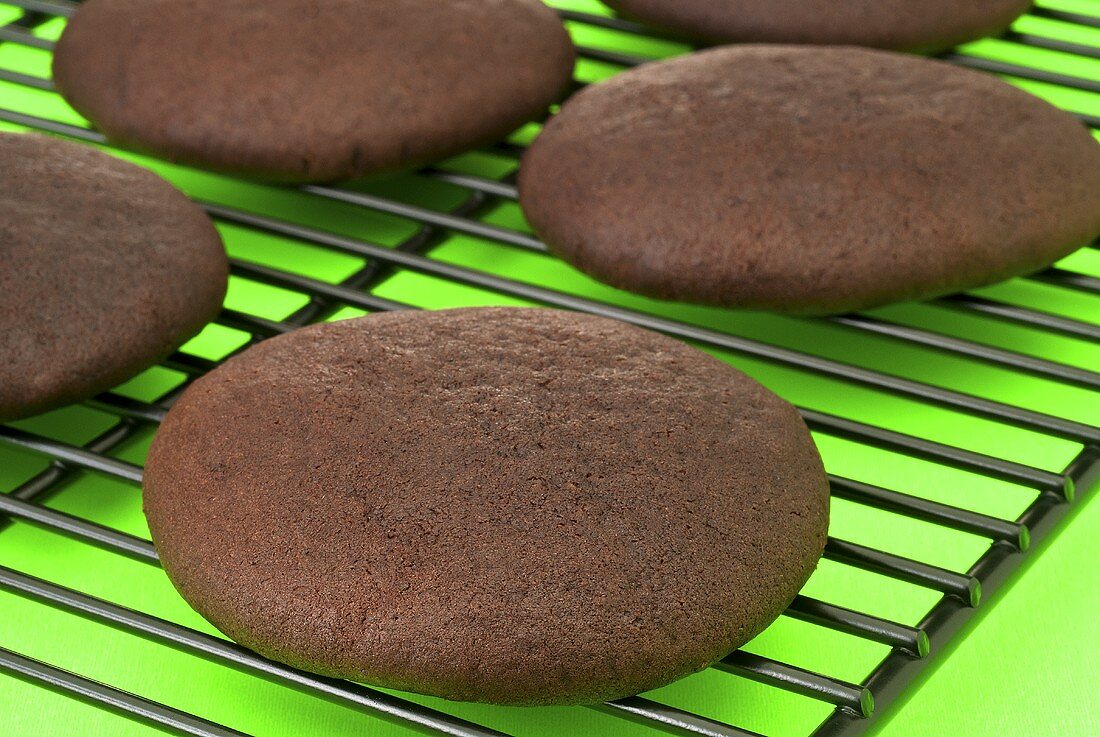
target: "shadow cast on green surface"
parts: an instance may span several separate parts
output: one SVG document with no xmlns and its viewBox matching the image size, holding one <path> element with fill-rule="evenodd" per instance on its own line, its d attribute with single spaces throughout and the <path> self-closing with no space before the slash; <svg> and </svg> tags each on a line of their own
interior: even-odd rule
<svg viewBox="0 0 1100 737">
<path fill-rule="evenodd" d="M 258 735 L 409 734 L 409 730 L 133 637 L 0 591 L 0 644 Z M 811 320 L 657 302 L 599 285 L 557 259 L 453 232 L 431 255 L 432 259 L 627 307 L 1092 423 L 1100 416 L 1100 395 Z M 1047 469 L 1061 469 L 1079 445 L 713 348 L 711 352 L 756 376 L 784 396 L 807 406 Z M 0 536 L 1 564 L 213 634 L 213 629 L 188 608 L 159 570 L 17 522 Z M 200 172 L 131 154 L 121 155 L 160 172 L 195 197 L 392 247 L 421 227 L 412 220 L 297 191 Z M 1015 518 L 1034 497 L 1033 490 L 818 433 L 817 440 L 832 472 L 1008 519 Z M 651 693 L 649 697 L 776 737 L 802 737 L 829 713 L 830 706 L 711 669 Z M 833 505 L 833 535 L 963 571 L 987 548 L 986 540 L 837 499 Z M 1100 346 L 925 305 L 906 304 L 875 311 L 877 316 L 1091 369 L 1100 364 Z M 745 649 L 856 682 L 886 653 L 882 646 L 783 617 Z M 10 734 L 149 735 L 154 731 L 7 678 L 0 678 L 0 714 L 13 714 Z M 806 586 L 806 595 L 914 625 L 939 597 L 929 590 L 825 560 Z M 652 731 L 592 710 L 565 708 L 518 709 L 453 703 L 402 695 L 490 726 L 525 735 L 648 734 Z M 219 225 L 232 257 L 335 283 L 361 267 L 363 258 L 227 223 Z M 136 487 L 84 473 L 53 498 L 49 506 L 142 537 L 148 536 Z M 372 290 L 378 296 L 432 308 L 487 304 L 526 304 L 521 298 L 400 269 Z M 440 211 L 453 207 L 466 196 L 463 189 L 414 172 L 404 172 L 347 184 L 349 190 Z M 1016 279 L 980 293 L 1100 324 L 1100 298 Z M 226 302 L 229 308 L 279 321 L 309 300 L 307 294 L 235 276 Z M 109 415 L 77 406 L 18 425 L 72 443 L 84 442 L 111 423 Z M 85 124 L 55 94 L 0 81 L 0 107 L 77 125 Z M 1067 62 L 1064 55 L 1024 49 L 1018 44 L 993 41 L 972 45 L 966 52 L 1084 75 L 1096 74 L 1095 61 Z M 685 51 L 686 46 L 570 24 L 579 43 L 656 57 Z M 185 346 L 184 352 L 216 360 L 245 343 L 247 334 L 216 324 Z M 0 481 L 6 491 L 45 467 L 46 459 L 0 445 Z M 517 164 L 510 156 L 476 151 L 440 165 L 458 171 L 498 179 Z M 1100 115 L 1100 95 L 1015 79 L 1022 87 L 1078 112 Z M 181 373 L 157 367 L 119 388 L 119 393 L 149 402 L 184 379 Z M 0 44 L 0 69 L 42 76 L 48 74 L 49 53 Z M 1058 36 L 1100 47 L 1100 32 L 1038 18 L 1024 18 L 1019 30 Z M 503 202 L 481 220 L 524 233 L 526 226 L 515 203 Z M 152 432 L 145 430 L 115 455 L 140 465 Z M 1100 276 L 1100 256 L 1086 251 L 1063 262 L 1063 266 Z M 595 81 L 619 70 L 611 64 L 583 60 L 577 77 Z M 1070 10 L 1100 12 L 1094 0 L 1062 0 L 1051 5 Z M 592 0 L 570 0 L 554 4 L 587 11 L 601 10 Z M 55 39 L 64 22 L 55 19 L 37 32 Z M 511 138 L 516 143 L 528 142 L 539 128 L 531 124 Z M 1010 684 L 1007 674 L 989 673 L 995 683 Z M 346 307 L 336 317 L 362 314 Z"/>
</svg>

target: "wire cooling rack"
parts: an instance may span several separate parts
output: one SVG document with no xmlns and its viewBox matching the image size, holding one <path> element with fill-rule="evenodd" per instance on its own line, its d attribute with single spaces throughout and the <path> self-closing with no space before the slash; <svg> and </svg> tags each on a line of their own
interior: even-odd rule
<svg viewBox="0 0 1100 737">
<path fill-rule="evenodd" d="M 764 685 L 764 701 L 786 693 L 827 707 L 812 735 L 857 735 L 870 728 L 1022 562 L 1030 545 L 1050 535 L 1076 497 L 1100 481 L 1100 428 L 1079 413 L 1052 410 L 1021 394 L 1003 398 L 981 380 L 1001 372 L 1039 382 L 1059 410 L 1079 397 L 1095 403 L 1100 377 L 1085 361 L 1056 360 L 1043 353 L 1047 345 L 1100 346 L 1100 324 L 1056 305 L 1100 298 L 1100 279 L 1072 261 L 1022 280 L 1023 292 L 960 294 L 912 308 L 804 320 L 749 316 L 709 309 L 677 309 L 589 285 L 578 276 L 538 280 L 527 267 L 509 271 L 510 258 L 550 264 L 545 247 L 515 220 L 513 174 L 530 129 L 482 153 L 494 166 L 463 166 L 461 159 L 407 175 L 418 184 L 334 187 L 309 185 L 293 188 L 293 207 L 271 188 L 212 177 L 196 198 L 227 236 L 309 245 L 315 254 L 340 255 L 355 266 L 335 280 L 276 263 L 265 252 L 230 249 L 233 280 L 301 297 L 292 309 L 273 314 L 232 306 L 233 290 L 216 326 L 242 337 L 234 348 L 211 357 L 188 346 L 165 361 L 162 368 L 182 378 L 157 396 L 141 398 L 121 389 L 95 397 L 84 406 L 111 419 L 95 438 L 77 444 L 17 424 L 0 427 L 0 445 L 48 462 L 40 470 L 5 487 L 0 502 L 0 538 L 21 523 L 157 567 L 157 555 L 147 539 L 49 505 L 48 500 L 92 474 L 139 485 L 143 469 L 120 455 L 135 438 L 146 437 L 189 381 L 256 341 L 312 322 L 371 311 L 432 306 L 431 289 L 469 289 L 485 301 L 546 305 L 613 317 L 690 341 L 735 363 L 746 362 L 783 394 L 779 375 L 845 396 L 838 411 L 823 411 L 812 401 L 799 408 L 817 438 L 915 462 L 933 476 L 943 471 L 1027 491 L 1023 511 L 1014 517 L 973 510 L 963 486 L 935 498 L 917 478 L 920 494 L 899 484 L 872 483 L 829 469 L 834 499 L 982 540 L 981 552 L 961 571 L 834 536 L 824 552 L 827 564 L 869 573 L 879 587 L 869 598 L 890 596 L 889 580 L 934 593 L 935 603 L 913 625 L 802 593 L 783 617 L 879 646 L 884 654 L 862 677 L 846 679 L 749 651 L 735 652 L 712 669 Z M 220 637 L 0 564 L 0 590 L 361 712 L 363 732 L 375 730 L 378 718 L 432 733 L 469 737 L 509 733 L 462 715 L 455 705 L 308 674 L 263 658 Z M 216 736 L 245 734 L 214 721 L 0 646 L 0 671 L 152 725 L 184 734 Z M 579 44 L 584 74 L 594 79 L 646 60 L 639 47 L 661 55 L 686 49 L 638 24 L 578 9 L 561 10 Z M 48 76 L 5 64 L 0 54 L 0 120 L 15 128 L 42 131 L 96 145 L 106 141 L 56 102 Z M 636 697 L 593 707 L 609 717 L 680 734 L 742 736 L 758 733 L 664 698 Z M 1041 60 L 1034 67 L 999 58 L 995 49 L 982 55 L 961 51 L 944 55 L 952 62 L 996 73 L 1039 91 L 1057 87 L 1069 101 L 1100 92 L 1098 78 L 1067 74 Z M 63 0 L 4 0 L 18 15 L 0 29 L 0 45 L 50 52 L 53 42 L 48 30 L 76 8 Z M 1086 60 L 1100 60 L 1099 48 L 1061 34 L 1032 33 L 1018 26 L 996 42 Z M 1069 463 L 1053 470 L 1021 451 L 996 453 L 1000 438 L 1012 436 L 1063 452 Z M 1039 6 L 1028 17 L 1068 28 L 1100 29 L 1100 17 Z M 910 355 L 963 368 L 979 378 L 960 387 L 954 373 L 922 377 L 905 362 Z M 936 421 L 946 417 L 961 428 L 939 438 L 928 423 L 908 429 L 890 413 L 896 405 Z M 227 192 L 230 185 L 260 190 L 275 201 L 270 207 L 240 207 Z M 325 228 L 323 215 L 333 206 L 370 222 L 361 228 Z M 445 208 L 418 196 L 421 187 L 443 187 L 451 195 Z M 1087 126 L 1100 128 L 1092 98 L 1078 113 Z M 1039 350 L 1018 349 L 1014 342 L 1019 335 L 1040 335 Z M 828 346 L 839 329 L 844 356 L 831 355 Z M 11 89 L 37 94 L 33 106 Z M 921 325 L 921 310 L 941 316 Z M 1040 290 L 1044 298 L 1027 300 L 1027 289 Z M 465 257 L 447 251 L 458 239 Z M 874 400 L 848 401 L 853 390 Z M 902 358 L 883 363 L 875 352 Z"/>
</svg>

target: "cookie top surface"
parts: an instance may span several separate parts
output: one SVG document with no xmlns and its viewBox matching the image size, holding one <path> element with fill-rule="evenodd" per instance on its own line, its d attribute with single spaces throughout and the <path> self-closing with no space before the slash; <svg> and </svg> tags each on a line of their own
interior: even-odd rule
<svg viewBox="0 0 1100 737">
<path fill-rule="evenodd" d="M 54 80 L 63 96 L 115 142 L 173 160 L 240 175 L 280 181 L 331 181 L 420 164 L 499 139 L 520 125 L 541 114 L 568 89 L 574 58 L 573 45 L 554 12 L 536 0 L 241 0 L 87 0 L 70 21 L 54 52 Z"/>
<path fill-rule="evenodd" d="M 607 319 L 543 309 L 480 308 L 437 312 L 391 313 L 311 327 L 263 342 L 193 384 L 169 413 L 154 442 L 145 472 L 145 510 L 158 552 L 173 583 L 194 607 L 227 635 L 267 656 L 319 673 L 462 700 L 533 704 L 594 702 L 646 690 L 702 668 L 751 638 L 783 610 L 812 571 L 826 541 L 828 488 L 819 456 L 797 410 L 748 377 L 684 343 Z"/>
<path fill-rule="evenodd" d="M 156 174 L 85 146 L 37 135 L 0 133 L 0 318 L 0 421 L 20 418 L 79 401 L 122 382 L 171 353 L 217 314 L 227 286 L 227 259 L 218 234 L 204 212 Z"/>
<path fill-rule="evenodd" d="M 581 269 L 610 284 L 652 296 L 721 305 L 811 313 L 839 312 L 909 299 L 923 299 L 1039 270 L 1100 233 L 1100 147 L 1078 119 L 989 75 L 914 56 L 850 47 L 749 46 L 716 49 L 636 68 L 580 92 L 550 121 L 524 157 L 519 178 L 520 201 L 532 226 L 555 251 Z"/>
<path fill-rule="evenodd" d="M 883 0 L 604 0 L 605 4 L 633 18 L 690 38 L 712 43 L 763 42 L 868 46 L 888 49 L 929 51 L 946 49 L 964 42 L 1000 32 L 1032 5 L 1032 0 Z"/>
</svg>

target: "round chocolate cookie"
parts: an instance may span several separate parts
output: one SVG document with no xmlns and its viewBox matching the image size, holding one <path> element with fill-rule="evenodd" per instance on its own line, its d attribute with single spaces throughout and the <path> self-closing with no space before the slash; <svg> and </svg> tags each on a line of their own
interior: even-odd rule
<svg viewBox="0 0 1100 737">
<path fill-rule="evenodd" d="M 80 112 L 117 143 L 177 161 L 240 175 L 291 182 L 340 180 L 440 159 L 497 139 L 543 112 L 568 89 L 574 60 L 574 49 L 556 14 L 537 0 L 127 0 L 86 0 L 69 23 L 54 54 L 53 73 L 58 90 Z"/>
<path fill-rule="evenodd" d="M 1002 31 L 1032 5 L 1032 0 L 821 0 L 603 0 L 605 4 L 629 16 L 680 35 L 708 43 L 767 42 L 834 45 L 845 44 L 914 51 L 940 50 Z"/>
<path fill-rule="evenodd" d="M 1076 118 L 992 76 L 909 55 L 847 47 L 749 46 L 716 49 L 636 68 L 576 94 L 549 123 L 526 154 L 519 176 L 520 201 L 532 226 L 554 250 L 582 270 L 613 285 L 652 296 L 721 305 L 809 313 L 833 313 L 949 293 L 1036 271 L 1085 244 L 1100 232 L 1100 147 Z"/>
<path fill-rule="evenodd" d="M 684 343 L 609 319 L 544 309 L 480 308 L 447 311 L 387 313 L 306 328 L 265 341 L 196 382 L 170 411 L 151 448 L 144 478 L 145 510 L 157 549 L 171 580 L 190 603 L 229 637 L 269 657 L 319 673 L 455 699 L 518 704 L 589 703 L 644 691 L 703 668 L 757 634 L 785 608 L 810 574 L 823 550 L 828 520 L 828 484 L 812 439 L 795 409 L 744 374 Z"/>
<path fill-rule="evenodd" d="M 126 380 L 160 360 L 198 332 L 219 311 L 226 288 L 228 263 L 218 234 L 205 214 L 179 191 L 153 173 L 85 146 L 37 135 L 0 133 L 0 308 L 0 421 L 18 419 L 81 400 Z"/>
</svg>

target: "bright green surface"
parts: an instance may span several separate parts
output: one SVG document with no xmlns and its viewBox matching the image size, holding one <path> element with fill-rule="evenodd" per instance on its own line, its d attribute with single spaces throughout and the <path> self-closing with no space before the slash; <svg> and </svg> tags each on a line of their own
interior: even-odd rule
<svg viewBox="0 0 1100 737">
<path fill-rule="evenodd" d="M 1094 504 L 1030 573 L 882 733 L 893 736 L 937 733 L 991 735 L 1025 724 L 1038 734 L 1100 733 L 1097 714 L 1077 708 L 1100 676 L 1098 632 L 1082 630 L 1097 602 L 1095 580 L 1086 564 L 1100 553 L 1094 534 L 1100 504 Z M 213 665 L 0 591 L 0 645 L 257 735 L 405 734 L 409 731 Z M 433 258 L 644 310 L 1093 424 L 1100 418 L 1099 394 L 811 321 L 659 303 L 600 286 L 555 259 L 456 234 L 431 253 Z M 1057 472 L 1080 449 L 1076 444 L 731 354 L 716 352 L 799 404 Z M 0 534 L 0 564 L 208 632 L 214 632 L 181 601 L 160 571 L 20 523 Z M 1035 497 L 1033 491 L 821 434 L 817 439 L 831 472 L 1011 520 Z M 154 168 L 195 196 L 392 246 L 417 230 L 412 222 L 278 188 L 240 182 L 129 156 Z M 831 711 L 828 705 L 710 670 L 648 696 L 776 737 L 805 735 Z M 833 503 L 832 535 L 963 572 L 989 545 L 983 539 L 838 500 Z M 145 735 L 153 730 L 0 676 L 0 733 L 18 735 Z M 745 649 L 856 683 L 888 652 L 883 646 L 783 617 Z M 1089 368 L 1100 366 L 1100 346 L 921 305 L 903 305 L 876 311 L 882 317 Z M 937 601 L 937 593 L 824 561 L 804 593 L 912 625 Z M 519 735 L 638 734 L 641 727 L 584 709 L 501 709 L 409 697 Z M 333 283 L 361 266 L 359 258 L 233 226 L 220 225 L 231 255 Z M 136 535 L 147 536 L 137 488 L 88 474 L 49 501 L 50 506 Z M 513 298 L 402 270 L 373 290 L 379 296 L 427 307 L 521 302 Z M 1100 323 L 1100 299 L 1020 280 L 981 291 L 999 299 Z M 398 175 L 353 185 L 369 192 L 441 210 L 457 205 L 465 190 L 414 175 Z M 972 53 L 1098 79 L 1100 62 L 993 40 L 973 45 Z M 227 307 L 279 320 L 306 302 L 304 294 L 233 278 Z M 110 416 L 73 407 L 18 426 L 80 444 L 110 425 Z M 80 119 L 52 94 L 0 82 L 0 107 L 81 125 Z M 572 24 L 578 42 L 653 56 L 682 51 L 676 44 L 651 42 Z M 0 489 L 7 491 L 45 466 L 45 461 L 0 443 Z M 0 43 L 0 68 L 47 77 L 49 53 Z M 215 359 L 243 344 L 246 335 L 213 325 L 188 346 L 188 351 Z M 1077 112 L 1100 114 L 1100 96 L 1029 82 L 1026 88 Z M 1039 19 L 1023 19 L 1019 29 L 1100 46 L 1100 32 Z M 160 367 L 129 383 L 119 392 L 150 400 L 182 378 Z M 514 162 L 501 157 L 470 153 L 449 163 L 452 169 L 500 177 Z M 1082 251 L 1060 265 L 1100 276 L 1100 251 Z M 525 228 L 515 204 L 500 204 L 485 219 L 505 227 Z M 591 81 L 615 71 L 608 65 L 581 61 L 577 77 Z M 1080 0 L 1047 5 L 1100 15 L 1100 1 Z M 140 464 L 149 434 L 117 455 Z M 1062 716 L 1046 730 L 1031 715 L 1056 713 Z M 596 2 L 577 0 L 557 5 L 598 11 Z M 1007 694 L 996 704 L 978 697 L 997 688 Z M 63 25 L 54 21 L 39 32 L 54 38 Z"/>
<path fill-rule="evenodd" d="M 1011 735 L 1090 737 L 1100 734 L 1100 699 L 1096 698 L 1100 676 L 1100 592 L 1094 563 L 1100 555 L 1100 503 L 1095 494 L 1048 549 L 1041 553 L 935 673 L 885 727 L 877 737 L 911 737 L 935 735 L 965 735 L 969 737 L 1005 737 Z"/>
</svg>

